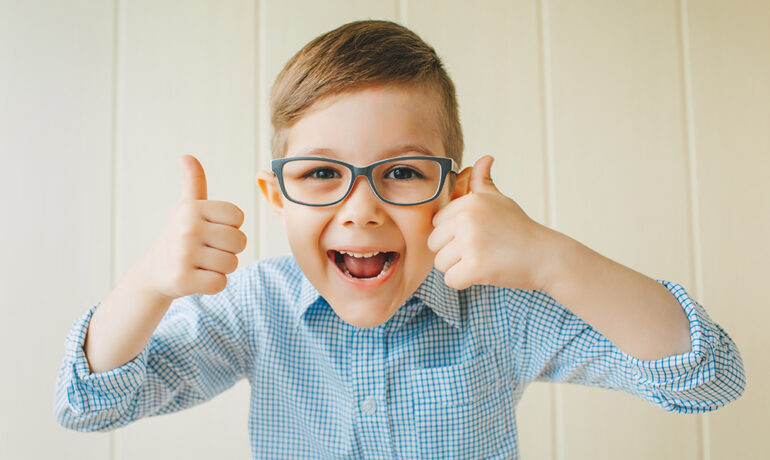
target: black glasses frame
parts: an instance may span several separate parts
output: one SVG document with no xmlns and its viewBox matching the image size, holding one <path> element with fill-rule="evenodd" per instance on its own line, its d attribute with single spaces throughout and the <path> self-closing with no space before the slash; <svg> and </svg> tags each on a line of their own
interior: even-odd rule
<svg viewBox="0 0 770 460">
<path fill-rule="evenodd" d="M 406 156 L 389 158 L 372 163 L 364 167 L 358 167 L 342 161 L 329 158 L 313 156 L 304 156 L 302 157 L 288 157 L 270 160 L 271 170 L 277 177 L 282 194 L 289 200 L 298 204 L 316 207 L 331 206 L 345 199 L 349 195 L 358 176 L 365 176 L 372 190 L 379 199 L 389 204 L 401 206 L 412 206 L 429 202 L 438 197 L 442 190 L 447 174 L 451 172 L 457 174 L 459 167 L 454 159 L 446 157 L 422 156 Z M 302 202 L 291 198 L 287 193 L 284 184 L 282 171 L 285 164 L 297 160 L 321 160 L 326 161 L 344 166 L 351 171 L 351 179 L 348 188 L 341 198 L 333 202 L 322 204 L 314 204 Z M 377 191 L 372 174 L 375 167 L 383 163 L 409 159 L 416 159 L 431 160 L 439 163 L 441 169 L 440 176 L 440 181 L 435 194 L 427 200 L 411 203 L 398 203 L 386 199 Z"/>
</svg>

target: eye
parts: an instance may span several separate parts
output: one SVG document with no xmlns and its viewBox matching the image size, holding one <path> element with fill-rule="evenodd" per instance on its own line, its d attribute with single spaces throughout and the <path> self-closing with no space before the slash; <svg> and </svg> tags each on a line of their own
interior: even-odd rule
<svg viewBox="0 0 770 460">
<path fill-rule="evenodd" d="M 322 167 L 311 170 L 302 177 L 305 178 L 317 179 L 321 180 L 332 179 L 341 177 L 338 171 L 332 168 L 326 167 Z"/>
<path fill-rule="evenodd" d="M 419 171 L 409 167 L 399 166 L 391 169 L 384 177 L 399 180 L 420 179 L 424 177 Z"/>
</svg>

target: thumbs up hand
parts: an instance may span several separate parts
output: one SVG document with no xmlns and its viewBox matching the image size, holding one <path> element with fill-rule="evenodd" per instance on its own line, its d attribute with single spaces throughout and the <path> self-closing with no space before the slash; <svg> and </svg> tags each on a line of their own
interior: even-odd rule
<svg viewBox="0 0 770 460">
<path fill-rule="evenodd" d="M 464 289 L 474 284 L 488 284 L 517 289 L 544 289 L 552 258 L 551 254 L 554 240 L 560 234 L 536 222 L 526 215 L 517 203 L 500 192 L 496 187 L 491 177 L 491 168 L 494 158 L 488 155 L 477 160 L 472 168 L 470 176 L 470 192 L 453 200 L 433 216 L 434 229 L 428 239 L 428 248 L 435 254 L 435 267 L 444 273 L 446 284 L 456 289 Z"/>
<path fill-rule="evenodd" d="M 196 293 L 214 294 L 223 290 L 227 284 L 226 274 L 235 271 L 238 265 L 236 254 L 242 252 L 246 245 L 246 236 L 239 228 L 244 222 L 244 212 L 230 202 L 208 200 L 205 172 L 197 159 L 190 155 L 184 155 L 179 159 L 184 181 L 181 199 L 173 208 L 163 230 L 151 247 L 142 257 L 147 287 L 159 294 L 173 299 Z"/>
</svg>

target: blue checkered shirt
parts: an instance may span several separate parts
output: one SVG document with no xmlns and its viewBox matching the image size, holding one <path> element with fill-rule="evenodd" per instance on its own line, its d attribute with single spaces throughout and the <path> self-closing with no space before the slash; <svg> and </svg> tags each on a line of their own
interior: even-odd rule
<svg viewBox="0 0 770 460">
<path fill-rule="evenodd" d="M 175 299 L 141 355 L 119 369 L 91 374 L 83 349 L 89 319 L 98 303 L 74 324 L 66 340 L 66 354 L 59 372 L 54 397 L 55 417 L 62 426 L 81 431 L 107 431 L 141 418 L 173 412 L 207 401 L 245 378 L 251 383 L 249 430 L 253 458 L 518 458 L 515 409 L 530 381 L 570 382 L 632 393 L 670 412 L 695 413 L 714 410 L 740 396 L 746 384 L 743 363 L 734 342 L 678 284 L 659 280 L 679 301 L 690 321 L 691 352 L 649 362 L 631 357 L 544 292 L 478 285 L 459 291 L 445 285 L 442 273 L 434 268 L 417 290 L 386 323 L 369 330 L 343 323 L 301 271 L 292 255 L 260 260 L 229 274 L 226 289 L 215 295 L 193 295 Z"/>
</svg>

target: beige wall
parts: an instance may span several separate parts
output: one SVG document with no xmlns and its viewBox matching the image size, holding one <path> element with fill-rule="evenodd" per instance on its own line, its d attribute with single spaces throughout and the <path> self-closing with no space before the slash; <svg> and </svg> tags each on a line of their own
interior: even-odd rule
<svg viewBox="0 0 770 460">
<path fill-rule="evenodd" d="M 269 123 L 265 98 L 274 77 L 291 54 L 316 35 L 355 18 L 387 18 L 407 24 L 438 50 L 457 86 L 467 145 L 465 165 L 489 152 L 497 157 L 492 173 L 499 188 L 518 202 L 530 216 L 579 240 L 603 254 L 652 277 L 680 282 L 735 339 L 744 357 L 749 384 L 742 399 L 717 412 L 701 416 L 673 415 L 626 394 L 574 386 L 537 384 L 530 387 L 518 411 L 523 459 L 701 459 L 770 458 L 767 438 L 770 374 L 765 326 L 770 320 L 766 289 L 770 281 L 770 28 L 770 1 L 453 1 L 260 0 L 90 1 L 0 0 L 0 170 L 3 318 L 0 327 L 0 458 L 161 459 L 176 454 L 181 458 L 248 458 L 248 384 L 243 382 L 211 402 L 181 413 L 148 419 L 109 434 L 78 434 L 58 427 L 52 413 L 53 384 L 63 352 L 63 339 L 73 320 L 101 298 L 154 239 L 181 190 L 178 156 L 193 152 L 207 169 L 210 198 L 234 202 L 247 213 L 243 229 L 251 238 L 240 265 L 289 251 L 279 223 L 260 201 L 253 173 L 267 165 Z"/>
</svg>

